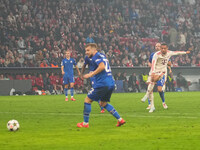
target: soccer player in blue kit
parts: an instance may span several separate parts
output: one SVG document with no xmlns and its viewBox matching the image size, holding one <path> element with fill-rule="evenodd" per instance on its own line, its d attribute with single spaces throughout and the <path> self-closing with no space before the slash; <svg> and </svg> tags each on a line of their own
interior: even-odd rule
<svg viewBox="0 0 200 150">
<path fill-rule="evenodd" d="M 85 53 L 91 60 L 92 58 L 91 63 L 89 66 L 91 71 L 83 76 L 84 79 L 94 77 L 94 84 L 90 91 L 88 93 L 87 97 L 85 98 L 84 105 L 83 118 L 84 116 L 84 122 L 79 123 L 78 122 L 77 127 L 82 128 L 88 128 L 89 126 L 89 117 L 91 110 L 91 102 L 96 101 L 100 100 L 100 105 L 102 106 L 115 117 L 118 121 L 116 126 L 118 127 L 124 124 L 125 124 L 124 118 L 123 120 L 118 113 L 111 104 L 107 103 L 110 102 L 110 98 L 115 87 L 114 82 L 108 60 L 106 59 L 105 55 L 102 54 L 97 51 L 97 45 L 94 43 L 90 43 L 85 46 Z"/>
<path fill-rule="evenodd" d="M 89 66 L 89 71 L 92 71 L 93 69 L 92 63 L 92 59 L 87 56 L 86 55 L 84 65 L 83 65 L 81 70 L 81 74 L 82 76 L 84 72 L 87 65 Z M 104 113 L 105 111 L 104 106 L 103 108 L 100 104 L 100 100 L 99 99 L 98 103 L 101 109 L 101 113 Z M 90 81 L 92 86 L 93 87 L 95 83 L 94 84 L 94 80 L 95 82 L 94 77 L 90 77 Z"/>
<path fill-rule="evenodd" d="M 80 76 L 80 72 L 78 67 L 77 66 L 76 61 L 72 58 L 70 57 L 71 53 L 68 49 L 65 53 L 66 58 L 63 59 L 61 63 L 61 69 L 62 73 L 64 76 L 63 75 L 63 80 L 65 95 L 66 96 L 65 101 L 68 101 L 68 84 L 70 84 L 70 88 L 71 98 L 72 101 L 75 101 L 74 96 L 73 98 L 74 94 L 74 81 L 75 83 L 74 76 L 73 67 L 74 65 L 77 71 L 79 76 Z"/>
</svg>

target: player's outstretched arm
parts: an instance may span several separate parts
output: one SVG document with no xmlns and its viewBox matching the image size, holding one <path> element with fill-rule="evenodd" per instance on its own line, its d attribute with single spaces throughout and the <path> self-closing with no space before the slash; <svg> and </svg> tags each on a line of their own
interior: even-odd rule
<svg viewBox="0 0 200 150">
<path fill-rule="evenodd" d="M 189 51 L 169 51 L 171 52 L 171 56 L 176 55 L 180 55 L 189 54 L 191 52 Z"/>
<path fill-rule="evenodd" d="M 86 79 L 92 77 L 97 74 L 101 72 L 105 69 L 105 65 L 104 62 L 101 62 L 98 66 L 96 70 L 87 74 L 86 73 L 83 77 Z"/>
</svg>

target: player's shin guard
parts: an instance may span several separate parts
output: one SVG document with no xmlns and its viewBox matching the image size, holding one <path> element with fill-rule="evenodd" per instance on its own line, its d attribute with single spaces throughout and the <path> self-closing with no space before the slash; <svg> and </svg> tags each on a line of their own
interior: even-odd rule
<svg viewBox="0 0 200 150">
<path fill-rule="evenodd" d="M 91 110 L 91 104 L 87 103 L 84 103 L 84 112 L 83 110 L 84 116 L 84 122 L 87 123 L 89 122 L 89 117 Z"/>
<path fill-rule="evenodd" d="M 155 107 L 154 106 L 154 97 L 153 92 L 151 92 L 149 97 L 151 105 L 151 108 Z"/>
<path fill-rule="evenodd" d="M 64 92 L 66 97 L 68 96 L 68 88 L 64 88 Z"/>
<path fill-rule="evenodd" d="M 163 92 L 159 92 L 161 98 L 163 103 L 165 103 L 165 101 L 164 92 L 162 91 Z"/>
<path fill-rule="evenodd" d="M 74 88 L 71 88 L 70 91 L 71 97 L 75 96 L 74 95 Z"/>
<path fill-rule="evenodd" d="M 148 88 L 146 94 L 149 99 L 150 95 L 150 94 L 153 90 L 154 86 L 154 82 L 150 82 L 150 85 L 149 83 Z"/>
<path fill-rule="evenodd" d="M 118 113 L 114 108 L 112 105 L 107 103 L 105 107 L 104 108 L 113 115 L 116 119 L 120 119 L 120 115 Z"/>
</svg>

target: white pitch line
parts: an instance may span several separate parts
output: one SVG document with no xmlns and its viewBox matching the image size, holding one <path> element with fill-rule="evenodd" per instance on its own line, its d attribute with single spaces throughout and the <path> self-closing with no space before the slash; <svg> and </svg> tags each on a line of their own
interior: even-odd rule
<svg viewBox="0 0 200 150">
<path fill-rule="evenodd" d="M 15 114 L 30 115 L 49 115 L 64 116 L 81 116 L 84 114 L 68 113 L 62 113 L 56 112 L 58 113 L 44 112 L 45 113 L 40 112 L 36 113 L 38 112 L 0 112 L 0 114 Z M 196 119 L 200 117 L 196 116 L 172 116 L 174 115 L 170 116 L 170 114 L 177 114 L 175 113 L 166 113 L 169 115 L 163 115 L 163 116 L 161 115 L 157 116 L 153 116 L 152 113 L 150 114 L 148 112 L 146 113 L 150 115 L 124 115 L 125 116 L 131 117 L 142 118 L 177 118 L 192 119 Z M 112 116 L 109 114 L 92 114 L 91 112 L 91 116 Z M 186 114 L 181 114 L 184 115 Z"/>
</svg>

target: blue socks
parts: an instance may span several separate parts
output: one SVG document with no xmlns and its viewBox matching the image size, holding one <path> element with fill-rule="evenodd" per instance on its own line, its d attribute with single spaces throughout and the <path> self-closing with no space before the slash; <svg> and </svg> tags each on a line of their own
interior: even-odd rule
<svg viewBox="0 0 200 150">
<path fill-rule="evenodd" d="M 148 105 L 150 105 L 151 104 L 149 98 L 148 99 Z"/>
<path fill-rule="evenodd" d="M 74 95 L 74 88 L 72 88 L 70 89 L 71 97 L 75 96 Z"/>
<path fill-rule="evenodd" d="M 64 92 L 66 97 L 68 96 L 68 88 L 64 88 Z"/>
<path fill-rule="evenodd" d="M 84 103 L 84 112 L 83 110 L 84 116 L 84 122 L 87 123 L 89 122 L 89 117 L 91 110 L 91 104 L 87 103 Z"/>
<path fill-rule="evenodd" d="M 162 91 L 163 92 L 159 92 L 161 98 L 163 103 L 165 103 L 165 101 L 164 92 Z"/>
<path fill-rule="evenodd" d="M 112 105 L 107 103 L 107 104 L 104 108 L 113 115 L 116 119 L 120 119 L 120 117 L 118 113 L 114 108 Z"/>
</svg>

